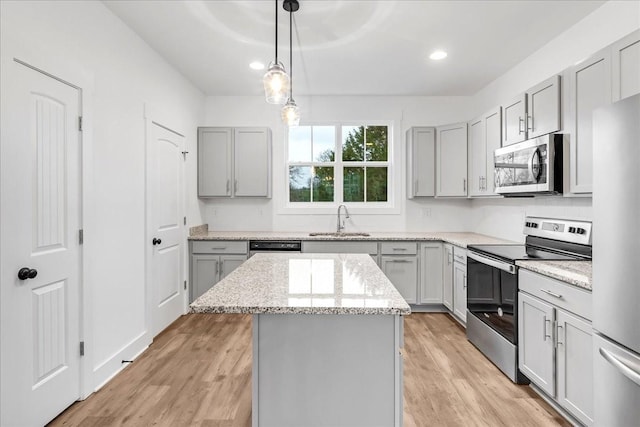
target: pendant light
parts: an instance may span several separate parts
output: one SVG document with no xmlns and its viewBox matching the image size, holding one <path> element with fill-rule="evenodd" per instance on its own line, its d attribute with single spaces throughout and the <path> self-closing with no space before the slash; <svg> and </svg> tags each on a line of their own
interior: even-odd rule
<svg viewBox="0 0 640 427">
<path fill-rule="evenodd" d="M 300 121 L 300 111 L 292 96 L 293 79 L 292 74 L 292 14 L 300 8 L 297 0 L 284 0 L 283 6 L 285 10 L 289 11 L 290 31 L 290 47 L 289 51 L 290 67 L 290 75 L 289 96 L 282 110 L 281 115 L 283 122 L 289 127 L 298 125 Z"/>
<path fill-rule="evenodd" d="M 284 104 L 286 100 L 289 89 L 289 84 L 290 80 L 282 63 L 278 61 L 278 0 L 274 0 L 275 4 L 275 60 L 269 64 L 269 67 L 263 78 L 263 83 L 265 92 L 266 102 L 272 104 Z"/>
</svg>

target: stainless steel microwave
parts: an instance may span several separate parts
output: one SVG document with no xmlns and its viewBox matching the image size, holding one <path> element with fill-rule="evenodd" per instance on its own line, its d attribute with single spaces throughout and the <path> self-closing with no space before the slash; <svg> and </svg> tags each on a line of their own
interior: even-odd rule
<svg viewBox="0 0 640 427">
<path fill-rule="evenodd" d="M 563 174 L 567 142 L 563 134 L 549 134 L 540 137 L 497 149 L 494 153 L 494 170 L 495 192 L 507 196 L 526 196 L 552 194 L 559 194 L 563 192 Z"/>
</svg>

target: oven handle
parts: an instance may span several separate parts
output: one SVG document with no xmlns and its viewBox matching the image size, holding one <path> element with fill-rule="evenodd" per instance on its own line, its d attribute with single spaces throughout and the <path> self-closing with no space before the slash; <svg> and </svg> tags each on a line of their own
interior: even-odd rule
<svg viewBox="0 0 640 427">
<path fill-rule="evenodd" d="M 516 275 L 516 268 L 514 265 L 504 262 L 499 261 L 483 256 L 468 250 L 467 257 L 479 262 L 499 269 L 509 273 L 509 274 Z"/>
</svg>

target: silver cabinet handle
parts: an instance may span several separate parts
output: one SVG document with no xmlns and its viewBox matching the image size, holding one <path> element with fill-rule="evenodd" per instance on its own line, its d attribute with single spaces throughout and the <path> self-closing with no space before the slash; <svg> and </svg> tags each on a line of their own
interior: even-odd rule
<svg viewBox="0 0 640 427">
<path fill-rule="evenodd" d="M 524 127 L 524 118 L 520 117 L 519 118 L 519 123 L 518 128 L 519 134 L 521 134 L 525 132 Z M 522 127 L 521 125 L 522 123 Z"/>
<path fill-rule="evenodd" d="M 556 331 L 557 337 L 556 339 L 557 345 L 563 345 L 564 343 L 560 341 L 561 331 L 563 328 L 564 327 L 560 324 L 557 324 Z"/>
<path fill-rule="evenodd" d="M 415 186 L 414 195 L 417 195 L 419 191 L 419 182 L 417 179 L 415 182 Z"/>
<path fill-rule="evenodd" d="M 405 251 L 408 249 L 406 248 L 395 247 L 391 249 L 394 251 Z"/>
<path fill-rule="evenodd" d="M 619 356 L 617 356 L 601 347 L 598 352 L 611 364 L 616 368 L 625 376 L 632 381 L 637 385 L 640 386 L 640 366 L 633 366 L 636 364 L 631 361 Z"/>
<path fill-rule="evenodd" d="M 218 275 L 219 271 L 219 261 L 216 260 L 216 267 L 215 274 Z"/>
<path fill-rule="evenodd" d="M 236 180 L 238 179 L 234 180 L 234 193 L 237 193 L 239 185 L 238 187 L 238 180 Z"/>
<path fill-rule="evenodd" d="M 533 132 L 533 119 L 532 115 L 527 115 L 527 130 Z"/>
<path fill-rule="evenodd" d="M 224 247 L 212 247 L 211 250 L 226 250 L 226 246 Z"/>
<path fill-rule="evenodd" d="M 468 191 L 466 189 L 466 178 L 463 178 L 463 192 L 464 192 Z"/>
<path fill-rule="evenodd" d="M 463 289 L 466 289 L 467 287 L 467 276 L 465 273 L 463 276 Z"/>
<path fill-rule="evenodd" d="M 543 292 L 547 294 L 556 298 L 562 299 L 562 295 L 560 294 L 555 293 L 548 290 L 543 289 L 539 289 Z"/>
<path fill-rule="evenodd" d="M 546 316 L 543 316 L 543 341 L 546 341 L 547 338 L 551 338 L 551 335 L 547 335 L 547 322 L 551 323 L 549 318 L 548 320 Z"/>
<path fill-rule="evenodd" d="M 391 261 L 389 262 L 400 263 L 407 263 L 411 262 L 410 260 L 402 259 L 393 259 L 388 261 Z"/>
<path fill-rule="evenodd" d="M 227 179 L 226 184 L 226 194 L 229 194 L 230 192 L 230 181 L 231 180 Z"/>
</svg>

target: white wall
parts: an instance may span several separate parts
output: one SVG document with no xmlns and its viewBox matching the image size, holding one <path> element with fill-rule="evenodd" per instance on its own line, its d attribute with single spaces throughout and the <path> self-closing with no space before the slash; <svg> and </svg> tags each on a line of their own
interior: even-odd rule
<svg viewBox="0 0 640 427">
<path fill-rule="evenodd" d="M 296 97 L 297 104 L 301 107 L 302 123 L 390 121 L 393 126 L 395 172 L 391 181 L 398 187 L 396 196 L 397 209 L 393 214 L 373 215 L 353 213 L 347 224 L 347 231 L 365 230 L 370 231 L 445 230 L 466 228 L 466 220 L 470 202 L 463 200 L 440 200 L 408 201 L 405 195 L 405 131 L 412 126 L 431 126 L 467 120 L 470 115 L 470 99 L 466 97 L 392 97 L 370 96 L 322 96 L 304 97 Z M 220 199 L 202 200 L 205 220 L 213 230 L 306 230 L 333 231 L 337 225 L 335 211 L 319 214 L 296 214 L 286 213 L 283 208 L 286 198 L 287 182 L 285 150 L 286 127 L 281 123 L 279 106 L 267 105 L 263 97 L 217 97 L 209 96 L 206 102 L 204 126 L 266 126 L 271 128 L 273 140 L 273 198 L 269 200 L 226 200 Z M 429 215 L 424 215 L 423 206 L 430 208 Z"/>
<path fill-rule="evenodd" d="M 84 213 L 85 243 L 85 276 L 84 291 L 90 295 L 91 303 L 84 309 L 90 324 L 85 336 L 90 375 L 85 390 L 92 389 L 121 369 L 121 360 L 131 358 L 151 341 L 145 323 L 145 251 L 147 247 L 145 235 L 145 124 L 143 115 L 145 103 L 167 113 L 186 132 L 187 150 L 193 153 L 188 164 L 187 191 L 192 223 L 201 223 L 196 195 L 195 161 L 197 125 L 202 122 L 204 96 L 160 57 L 101 3 L 93 1 L 17 2 L 1 1 L 2 54 L 16 57 L 82 87 L 85 93 L 83 109 L 85 116 L 84 148 L 85 152 L 85 185 L 88 207 Z"/>
</svg>

